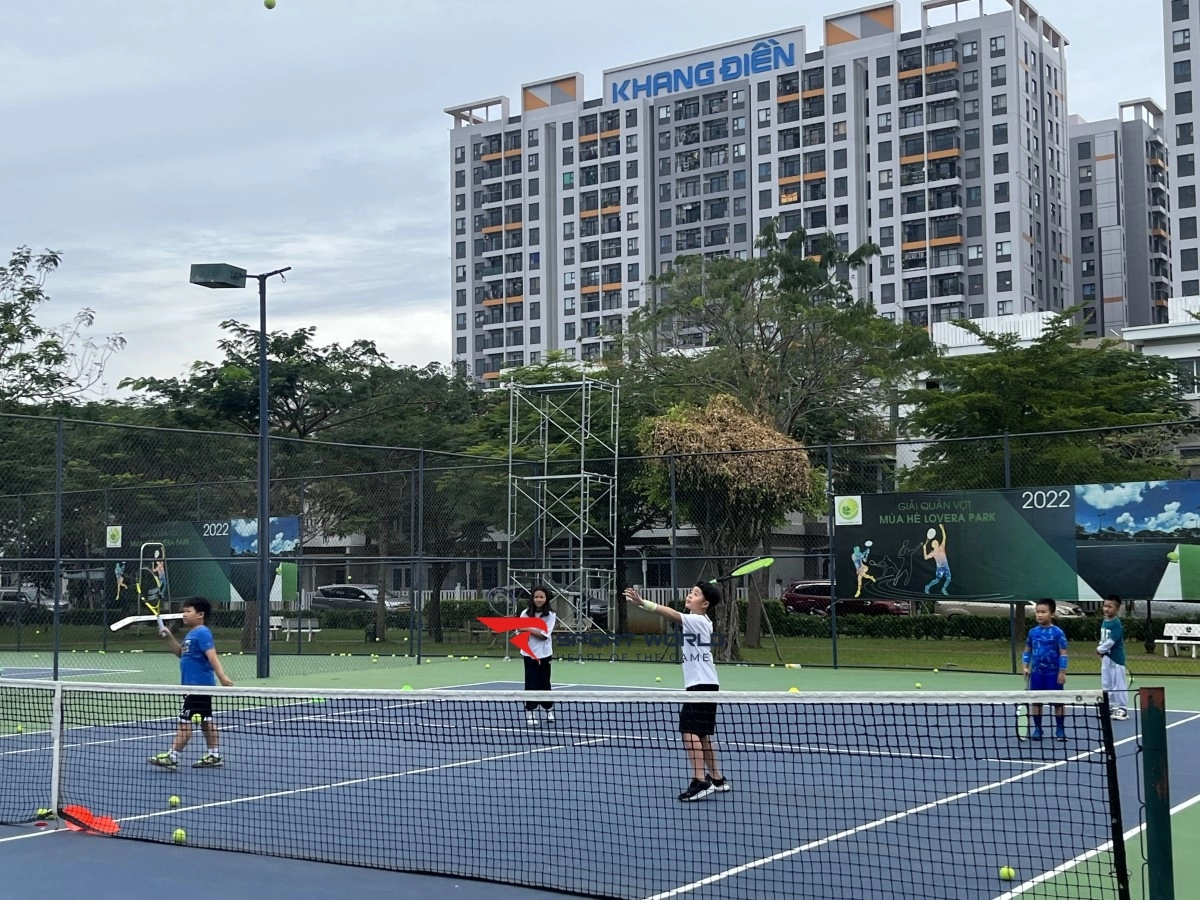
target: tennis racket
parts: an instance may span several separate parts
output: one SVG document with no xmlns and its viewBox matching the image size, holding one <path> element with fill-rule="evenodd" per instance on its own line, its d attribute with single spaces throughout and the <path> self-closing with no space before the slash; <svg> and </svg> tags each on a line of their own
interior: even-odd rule
<svg viewBox="0 0 1200 900">
<path fill-rule="evenodd" d="M 97 815 L 93 813 L 86 807 L 75 805 L 62 807 L 60 818 L 69 830 L 106 835 L 114 835 L 120 832 L 120 825 L 110 817 Z"/>
<path fill-rule="evenodd" d="M 738 577 L 744 576 L 768 567 L 774 564 L 775 561 L 773 557 L 760 557 L 741 564 L 732 570 L 726 575 L 711 579 L 710 583 L 714 584 L 726 582 Z"/>
<path fill-rule="evenodd" d="M 134 624 L 150 622 L 156 622 L 161 628 L 165 621 L 182 619 L 182 614 L 178 613 L 171 613 L 167 614 L 139 615 L 125 617 L 109 625 L 110 630 L 115 632 Z"/>
<path fill-rule="evenodd" d="M 1016 735 L 1019 740 L 1024 741 L 1029 740 L 1030 730 L 1030 706 L 1027 702 L 1017 704 L 1016 717 Z M 1024 688 L 1027 693 L 1030 689 L 1031 679 L 1031 674 L 1026 674 L 1023 676 Z"/>
</svg>

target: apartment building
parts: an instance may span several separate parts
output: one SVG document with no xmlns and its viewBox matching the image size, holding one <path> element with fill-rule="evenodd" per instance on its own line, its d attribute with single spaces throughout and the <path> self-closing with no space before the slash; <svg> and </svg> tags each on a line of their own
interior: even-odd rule
<svg viewBox="0 0 1200 900">
<path fill-rule="evenodd" d="M 1197 118 L 1194 108 L 1194 77 L 1200 79 L 1200 43 L 1193 43 L 1193 36 L 1200 42 L 1200 0 L 1163 0 L 1164 55 L 1167 96 L 1166 131 L 1174 149 L 1171 218 L 1173 283 L 1175 296 L 1200 296 L 1200 239 L 1197 228 L 1197 191 L 1195 143 Z"/>
<path fill-rule="evenodd" d="M 899 2 L 825 17 L 821 45 L 809 51 L 805 29 L 796 28 L 604 71 L 601 96 L 586 100 L 583 75 L 574 73 L 523 85 L 519 111 L 505 95 L 451 108 L 453 359 L 480 382 L 493 383 L 503 368 L 534 362 L 552 348 L 584 361 L 602 355 L 633 310 L 649 300 L 646 280 L 686 254 L 747 257 L 763 224 L 774 217 L 784 235 L 802 226 L 813 240 L 830 232 L 847 250 L 869 240 L 880 245 L 882 254 L 852 280 L 853 289 L 886 316 L 919 324 L 1064 308 L 1074 297 L 1070 233 L 1072 215 L 1067 153 L 1065 39 L 1027 3 L 1016 0 L 1003 12 L 985 14 L 982 1 L 930 0 L 920 6 L 921 28 L 903 33 Z M 679 335 L 683 347 L 703 346 L 704 334 Z"/>
<path fill-rule="evenodd" d="M 1073 115 L 1069 121 L 1072 196 L 1075 211 L 1072 256 L 1075 270 L 1075 303 L 1082 306 L 1086 333 L 1092 336 L 1118 337 L 1123 328 L 1167 322 L 1167 303 L 1172 291 L 1169 159 L 1164 111 L 1153 100 L 1143 99 L 1119 104 L 1117 117 L 1092 123 Z"/>
</svg>

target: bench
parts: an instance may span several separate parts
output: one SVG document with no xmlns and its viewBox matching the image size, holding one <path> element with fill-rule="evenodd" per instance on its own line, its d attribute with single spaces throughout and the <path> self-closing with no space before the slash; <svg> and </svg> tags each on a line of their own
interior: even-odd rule
<svg viewBox="0 0 1200 900">
<path fill-rule="evenodd" d="M 303 618 L 299 619 L 280 616 L 270 616 L 269 621 L 269 627 L 272 638 L 278 630 L 283 632 L 285 640 L 289 640 L 292 633 L 298 634 L 302 631 L 307 632 L 307 639 L 311 642 L 313 634 L 321 632 L 320 620 L 316 618 Z"/>
<path fill-rule="evenodd" d="M 1166 624 L 1164 631 L 1164 636 L 1157 641 L 1162 647 L 1164 657 L 1169 657 L 1170 649 L 1174 648 L 1176 657 L 1179 655 L 1179 648 L 1190 646 L 1192 659 L 1197 658 L 1197 648 L 1200 644 L 1200 625 L 1194 624 L 1176 624 Z"/>
</svg>

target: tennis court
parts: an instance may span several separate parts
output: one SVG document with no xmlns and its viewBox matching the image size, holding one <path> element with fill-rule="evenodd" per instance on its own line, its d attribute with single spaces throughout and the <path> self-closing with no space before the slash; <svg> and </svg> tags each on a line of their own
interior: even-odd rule
<svg viewBox="0 0 1200 900">
<path fill-rule="evenodd" d="M 29 824 L 0 836 L 5 871 L 39 871 L 63 839 L 71 842 L 71 858 L 141 870 L 154 859 L 184 866 L 179 856 L 233 849 L 305 859 L 303 883 L 313 896 L 338 896 L 352 878 L 356 896 L 367 896 L 377 876 L 392 892 L 454 889 L 460 896 L 506 896 L 495 883 L 417 877 L 362 869 L 389 868 L 519 884 L 522 894 L 543 886 L 598 896 L 995 898 L 1059 867 L 1063 872 L 1021 896 L 1114 897 L 1108 856 L 1094 852 L 1110 840 L 1103 731 L 1086 701 L 1071 707 L 1067 743 L 1020 741 L 1015 734 L 1013 704 L 929 696 L 799 702 L 779 692 L 721 704 L 720 747 L 733 791 L 685 805 L 674 798 L 687 779 L 674 721 L 680 696 L 578 684 L 555 691 L 557 721 L 528 728 L 511 683 L 498 680 L 438 692 L 364 692 L 244 691 L 218 712 L 227 764 L 219 770 L 192 770 L 203 743 L 196 737 L 177 772 L 147 766 L 145 758 L 166 748 L 174 732 L 179 690 L 129 687 L 111 691 L 75 684 L 66 694 L 61 799 L 118 819 L 123 836 L 170 843 L 176 828 L 186 829 L 186 849 L 49 831 Z M 48 804 L 52 750 L 38 717 L 50 718 L 52 693 L 3 689 L 3 721 L 22 715 L 28 730 L 0 738 L 0 814 L 10 822 Z M 1136 822 L 1138 778 L 1134 722 L 1114 723 L 1113 744 L 1126 823 Z M 306 896 L 284 888 L 274 856 L 234 855 L 240 894 Z M 1200 796 L 1200 767 L 1177 755 L 1173 760 L 1174 797 Z M 1173 746 L 1200 746 L 1198 717 L 1172 713 Z M 1045 846 L 1041 829 L 1016 828 L 1041 804 L 1055 823 L 1053 846 Z M 1018 870 L 1014 882 L 999 881 L 1002 864 Z M 361 869 L 321 865 L 319 860 L 353 864 Z"/>
</svg>

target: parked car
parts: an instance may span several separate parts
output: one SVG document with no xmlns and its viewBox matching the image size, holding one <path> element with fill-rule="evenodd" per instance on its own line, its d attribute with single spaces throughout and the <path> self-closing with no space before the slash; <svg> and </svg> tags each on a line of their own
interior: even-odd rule
<svg viewBox="0 0 1200 900">
<path fill-rule="evenodd" d="M 831 581 L 817 581 L 796 581 L 789 584 L 781 597 L 786 610 L 795 614 L 829 616 Z M 902 601 L 867 598 L 838 599 L 836 609 L 837 615 L 906 615 L 910 613 L 909 603 Z"/>
<path fill-rule="evenodd" d="M 311 608 L 315 610 L 328 609 L 346 609 L 375 610 L 378 601 L 379 593 L 378 586 L 371 584 L 341 584 L 318 587 L 311 600 Z M 399 611 L 411 609 L 411 602 L 396 591 L 388 591 L 385 596 L 385 606 L 390 611 Z"/>
<path fill-rule="evenodd" d="M 0 588 L 0 619 L 15 621 L 26 617 L 30 610 L 40 608 L 53 611 L 54 605 L 54 596 L 32 585 L 26 585 L 19 588 L 14 587 Z M 60 609 L 65 611 L 71 607 L 67 597 L 63 596 L 60 601 Z"/>
<path fill-rule="evenodd" d="M 1010 602 L 953 600 L 939 600 L 935 603 L 934 614 L 945 616 L 957 616 L 964 615 L 1009 617 Z M 1072 601 L 1056 601 L 1056 618 L 1083 618 L 1086 614 L 1080 605 Z M 1033 618 L 1035 613 L 1035 601 L 1025 601 L 1025 618 Z"/>
</svg>

